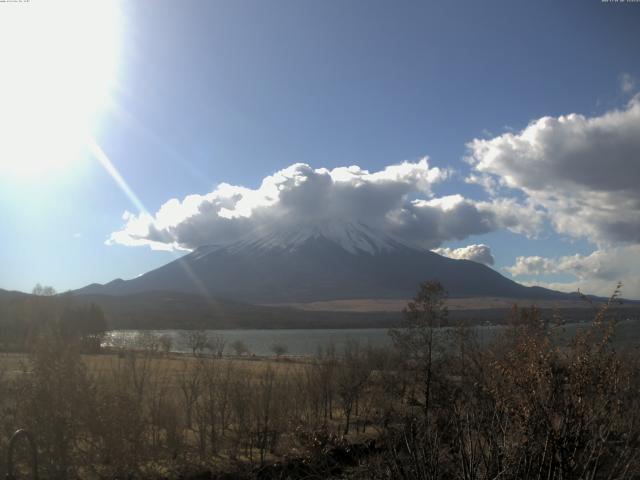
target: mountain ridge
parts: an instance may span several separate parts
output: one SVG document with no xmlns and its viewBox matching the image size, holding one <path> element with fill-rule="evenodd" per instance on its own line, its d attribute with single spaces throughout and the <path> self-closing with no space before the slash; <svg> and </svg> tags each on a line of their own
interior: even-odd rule
<svg viewBox="0 0 640 480">
<path fill-rule="evenodd" d="M 363 223 L 346 223 L 312 224 L 287 228 L 272 228 L 246 236 L 235 242 L 199 247 L 192 252 L 163 266 L 130 280 L 117 279 L 103 285 L 92 284 L 74 292 L 80 295 L 95 294 L 122 295 L 162 290 L 196 294 L 252 303 L 302 302 L 359 298 L 412 298 L 421 281 L 439 280 L 452 296 L 501 296 L 517 298 L 567 298 L 571 295 L 538 287 L 526 287 L 508 279 L 487 266 L 467 260 L 450 259 L 382 233 Z"/>
</svg>

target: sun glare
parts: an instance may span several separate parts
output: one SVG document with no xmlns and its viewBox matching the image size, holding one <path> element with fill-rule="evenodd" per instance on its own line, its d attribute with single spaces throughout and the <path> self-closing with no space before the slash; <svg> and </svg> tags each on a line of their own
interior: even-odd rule
<svg viewBox="0 0 640 480">
<path fill-rule="evenodd" d="M 0 56 L 2 60 L 0 82 L 0 175 L 17 176 L 32 176 L 66 168 L 76 159 L 98 114 L 105 105 L 115 81 L 120 35 L 120 11 L 116 2 L 108 0 L 49 1 L 45 0 L 33 0 L 27 3 L 4 3 L 0 17 Z"/>
</svg>

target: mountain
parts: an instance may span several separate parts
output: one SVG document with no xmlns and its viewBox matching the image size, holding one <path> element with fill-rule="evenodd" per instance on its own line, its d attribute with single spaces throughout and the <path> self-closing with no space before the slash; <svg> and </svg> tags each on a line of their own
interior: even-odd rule
<svg viewBox="0 0 640 480">
<path fill-rule="evenodd" d="M 16 291 L 10 291 L 2 289 L 0 289 L 0 299 L 11 299 L 15 298 L 28 296 L 28 294 L 22 292 Z"/>
<path fill-rule="evenodd" d="M 130 280 L 115 280 L 104 285 L 93 284 L 76 291 L 79 295 L 127 295 L 155 291 L 170 291 L 263 304 L 363 298 L 410 298 L 415 294 L 421 281 L 437 279 L 445 286 L 451 296 L 495 296 L 519 298 L 564 298 L 569 295 L 537 287 L 526 287 L 506 278 L 489 267 L 471 261 L 446 258 L 378 231 L 363 223 L 331 222 L 259 231 L 231 243 L 205 246 L 166 265 Z"/>
</svg>

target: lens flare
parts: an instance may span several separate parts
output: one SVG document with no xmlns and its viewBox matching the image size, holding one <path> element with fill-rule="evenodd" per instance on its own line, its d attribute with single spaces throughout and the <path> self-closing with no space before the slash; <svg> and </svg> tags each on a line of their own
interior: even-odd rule
<svg viewBox="0 0 640 480">
<path fill-rule="evenodd" d="M 2 74 L 0 90 L 0 167 L 3 175 L 22 177 L 46 173 L 68 167 L 79 155 L 86 135 L 107 102 L 111 90 L 115 83 L 117 62 L 120 46 L 121 11 L 118 4 L 112 1 L 64 0 L 55 2 L 34 0 L 24 3 L 5 3 L 0 16 L 0 57 L 2 61 Z"/>
</svg>

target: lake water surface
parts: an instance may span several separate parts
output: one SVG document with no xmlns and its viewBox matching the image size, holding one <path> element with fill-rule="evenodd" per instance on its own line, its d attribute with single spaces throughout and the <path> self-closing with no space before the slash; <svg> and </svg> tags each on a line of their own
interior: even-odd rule
<svg viewBox="0 0 640 480">
<path fill-rule="evenodd" d="M 392 341 L 387 328 L 373 328 L 369 329 L 272 329 L 250 330 L 205 330 L 210 337 L 222 336 L 226 342 L 225 354 L 233 354 L 232 345 L 234 341 L 240 340 L 248 347 L 249 353 L 260 356 L 267 355 L 273 355 L 273 345 L 281 345 L 285 347 L 287 355 L 296 356 L 304 356 L 315 355 L 320 348 L 325 349 L 332 346 L 338 354 L 343 351 L 347 342 L 355 340 L 361 346 L 383 347 L 391 345 Z M 113 330 L 108 333 L 102 345 L 112 347 L 143 348 L 150 338 L 166 335 L 171 338 L 171 351 L 178 353 L 192 353 L 184 335 L 186 331 L 182 330 Z M 498 326 L 473 327 L 478 339 L 481 343 L 493 337 L 502 327 Z M 438 335 L 446 336 L 453 331 L 449 328 L 444 328 L 439 330 Z"/>
<path fill-rule="evenodd" d="M 277 344 L 286 347 L 288 355 L 315 355 L 319 348 L 326 348 L 333 345 L 339 353 L 350 339 L 357 340 L 361 345 L 382 346 L 390 345 L 391 340 L 387 333 L 388 329 L 284 329 L 282 330 L 206 330 L 210 336 L 222 335 L 227 343 L 225 353 L 232 354 L 231 344 L 238 339 L 244 342 L 251 354 L 260 355 L 273 355 L 272 347 Z M 127 330 L 110 331 L 104 342 L 105 346 L 120 346 L 132 348 L 140 347 L 144 344 L 145 336 L 152 334 L 157 336 L 168 335 L 172 341 L 172 352 L 191 353 L 190 348 L 186 345 L 182 330 L 153 330 L 149 331 Z"/>
<path fill-rule="evenodd" d="M 248 347 L 250 354 L 261 355 L 273 355 L 273 345 L 281 345 L 285 347 L 288 355 L 299 356 L 315 355 L 319 348 L 335 347 L 338 353 L 342 351 L 349 340 L 357 340 L 361 346 L 383 347 L 392 344 L 388 329 L 378 328 L 370 329 L 316 329 L 228 330 L 206 330 L 211 337 L 222 336 L 226 341 L 225 354 L 233 354 L 231 344 L 237 340 L 241 340 Z M 105 346 L 133 348 L 141 348 L 151 336 L 158 337 L 165 334 L 171 338 L 172 351 L 179 353 L 191 353 L 190 349 L 185 341 L 184 330 L 115 330 L 108 332 L 104 342 Z M 616 344 L 638 344 L 640 340 L 640 321 L 630 319 L 619 322 L 615 339 Z M 488 325 L 473 327 L 477 339 L 481 344 L 490 340 L 505 327 Z M 578 328 L 583 328 L 587 324 L 567 324 L 558 331 L 558 338 L 564 338 L 565 342 L 574 335 Z M 452 329 L 441 329 L 440 335 L 447 335 Z"/>
</svg>

